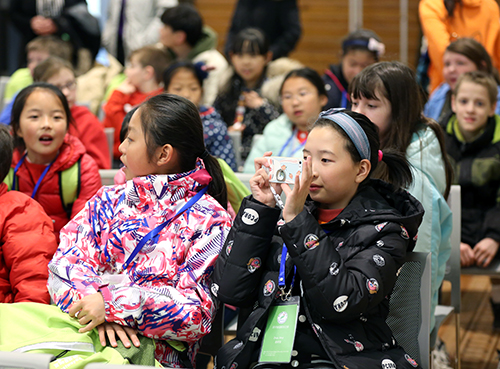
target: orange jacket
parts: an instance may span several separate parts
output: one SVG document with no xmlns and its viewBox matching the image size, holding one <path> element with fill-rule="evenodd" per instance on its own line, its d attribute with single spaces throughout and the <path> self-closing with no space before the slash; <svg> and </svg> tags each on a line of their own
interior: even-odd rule
<svg viewBox="0 0 500 369">
<path fill-rule="evenodd" d="M 100 169 L 110 169 L 110 161 L 108 144 L 103 125 L 101 123 L 98 119 L 87 107 L 74 105 L 71 109 L 71 114 L 74 120 L 75 124 L 70 125 L 68 131 L 72 135 L 78 137 L 85 147 L 88 154 L 93 158 Z"/>
<path fill-rule="evenodd" d="M 430 90 L 433 91 L 443 80 L 443 58 L 446 47 L 453 41 L 459 38 L 470 37 L 475 39 L 482 44 L 491 56 L 493 63 L 497 68 L 500 64 L 500 56 L 497 44 L 498 34 L 500 30 L 500 14 L 498 4 L 493 0 L 462 0 L 462 5 L 457 4 L 454 11 L 453 17 L 449 18 L 443 0 L 420 0 L 419 9 L 420 20 L 424 36 L 427 38 L 429 55 L 431 62 L 428 73 L 430 80 Z"/>
<path fill-rule="evenodd" d="M 57 248 L 52 222 L 38 203 L 24 194 L 17 191 L 7 191 L 6 183 L 0 183 L 0 303 L 27 302 L 50 303 L 50 298 L 46 286 L 48 275 L 48 264 Z"/>
<path fill-rule="evenodd" d="M 85 152 L 85 148 L 81 142 L 75 137 L 69 134 L 66 134 L 58 156 L 50 169 L 44 178 L 34 198 L 37 201 L 41 204 L 47 214 L 54 221 L 54 229 L 58 241 L 59 237 L 59 231 L 70 219 L 64 208 L 60 195 L 59 172 L 63 171 L 74 165 L 81 158 L 80 187 L 79 195 L 73 204 L 71 214 L 71 219 L 82 209 L 86 203 L 101 187 L 101 180 L 98 168 L 94 160 Z M 29 163 L 28 160 L 24 160 L 17 173 L 19 191 L 31 196 L 33 190 L 40 176 L 44 169 L 43 165 Z M 13 169 L 24 155 L 19 150 L 15 150 L 12 165 Z"/>
<path fill-rule="evenodd" d="M 131 94 L 126 94 L 116 89 L 111 95 L 107 103 L 103 107 L 105 115 L 103 122 L 105 127 L 111 127 L 115 129 L 114 134 L 114 145 L 113 150 L 115 159 L 119 159 L 121 155 L 118 149 L 120 143 L 120 132 L 123 120 L 127 113 L 130 110 L 152 96 L 157 95 L 163 92 L 162 87 L 148 94 L 146 94 L 137 90 Z"/>
</svg>

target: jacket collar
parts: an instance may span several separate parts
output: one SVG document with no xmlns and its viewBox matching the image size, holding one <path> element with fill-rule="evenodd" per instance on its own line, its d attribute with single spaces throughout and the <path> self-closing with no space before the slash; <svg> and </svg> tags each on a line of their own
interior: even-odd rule
<svg viewBox="0 0 500 369">
<path fill-rule="evenodd" d="M 202 160 L 198 159 L 195 169 L 188 172 L 168 175 L 150 175 L 142 177 L 137 177 L 127 181 L 125 189 L 125 197 L 128 202 L 139 209 L 149 209 L 154 207 L 158 202 L 167 204 L 188 196 L 192 196 L 202 188 L 209 184 L 212 179 L 205 167 Z"/>
</svg>

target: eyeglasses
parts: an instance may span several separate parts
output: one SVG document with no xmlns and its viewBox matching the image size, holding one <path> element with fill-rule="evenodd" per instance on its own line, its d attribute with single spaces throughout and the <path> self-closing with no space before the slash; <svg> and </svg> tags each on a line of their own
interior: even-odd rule
<svg viewBox="0 0 500 369">
<path fill-rule="evenodd" d="M 70 91 L 74 90 L 76 87 L 76 81 L 74 80 L 72 81 L 67 83 L 63 85 L 54 85 L 62 91 L 65 89 L 68 89 Z"/>
</svg>

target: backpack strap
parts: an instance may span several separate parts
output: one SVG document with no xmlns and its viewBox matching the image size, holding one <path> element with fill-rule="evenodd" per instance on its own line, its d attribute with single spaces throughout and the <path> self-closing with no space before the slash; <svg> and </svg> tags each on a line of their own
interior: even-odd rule
<svg viewBox="0 0 500 369">
<path fill-rule="evenodd" d="M 78 197 L 80 193 L 81 185 L 81 159 L 79 159 L 74 165 L 67 169 L 59 173 L 59 193 L 63 207 L 68 216 L 69 220 L 71 218 L 72 208 L 73 204 Z"/>
<path fill-rule="evenodd" d="M 14 181 L 14 170 L 11 166 L 11 168 L 9 168 L 9 171 L 3 182 L 7 184 L 8 188 L 8 191 L 12 190 L 13 185 Z M 15 190 L 18 190 L 18 181 L 16 181 L 16 186 Z"/>
</svg>

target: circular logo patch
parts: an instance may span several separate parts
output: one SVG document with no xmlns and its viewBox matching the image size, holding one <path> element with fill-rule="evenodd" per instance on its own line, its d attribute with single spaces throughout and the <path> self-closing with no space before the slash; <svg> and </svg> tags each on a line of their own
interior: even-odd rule
<svg viewBox="0 0 500 369">
<path fill-rule="evenodd" d="M 381 255 L 377 254 L 376 253 L 373 257 L 373 260 L 377 266 L 381 267 L 385 266 L 385 260 Z"/>
<path fill-rule="evenodd" d="M 377 224 L 375 227 L 376 231 L 379 232 L 386 226 L 388 222 L 382 222 L 384 223 Z"/>
<path fill-rule="evenodd" d="M 256 210 L 249 208 L 245 208 L 242 217 L 243 224 L 244 223 L 251 226 L 252 225 L 256 224 L 259 220 L 259 215 Z"/>
<path fill-rule="evenodd" d="M 226 255 L 229 256 L 233 246 L 234 242 L 233 240 L 232 240 L 228 242 L 226 246 Z"/>
<path fill-rule="evenodd" d="M 395 364 L 392 360 L 388 359 L 383 359 L 381 365 L 382 369 L 396 369 L 396 365 Z"/>
<path fill-rule="evenodd" d="M 375 294 L 377 293 L 379 289 L 379 285 L 378 281 L 374 278 L 371 278 L 366 281 L 366 286 L 370 294 Z"/>
<path fill-rule="evenodd" d="M 329 269 L 329 273 L 333 276 L 334 276 L 338 275 L 339 271 L 338 263 L 334 262 L 330 265 Z"/>
<path fill-rule="evenodd" d="M 401 226 L 401 237 L 404 239 L 409 239 L 409 235 L 405 227 L 401 225 L 400 228 Z"/>
<path fill-rule="evenodd" d="M 309 250 L 311 250 L 315 248 L 319 245 L 319 238 L 317 235 L 313 234 L 309 234 L 305 237 L 304 242 L 304 247 Z"/>
<path fill-rule="evenodd" d="M 268 280 L 265 284 L 263 290 L 264 297 L 265 296 L 269 296 L 274 292 L 275 288 L 275 282 L 272 280 Z"/>
<path fill-rule="evenodd" d="M 251 258 L 247 264 L 247 268 L 250 273 L 252 273 L 256 271 L 261 265 L 261 259 L 257 257 L 253 258 Z"/>
<path fill-rule="evenodd" d="M 211 291 L 213 295 L 217 297 L 218 292 L 219 288 L 220 287 L 216 284 L 214 282 L 211 286 Z"/>
<path fill-rule="evenodd" d="M 277 322 L 280 324 L 284 324 L 286 321 L 288 317 L 288 314 L 284 311 L 280 313 L 277 318 Z"/>
<path fill-rule="evenodd" d="M 347 307 L 348 303 L 348 296 L 344 295 L 337 297 L 334 302 L 333 305 L 334 310 L 339 313 L 344 311 Z"/>
<path fill-rule="evenodd" d="M 383 240 L 378 240 L 376 243 L 377 246 L 379 247 L 383 247 L 385 244 Z"/>
</svg>

